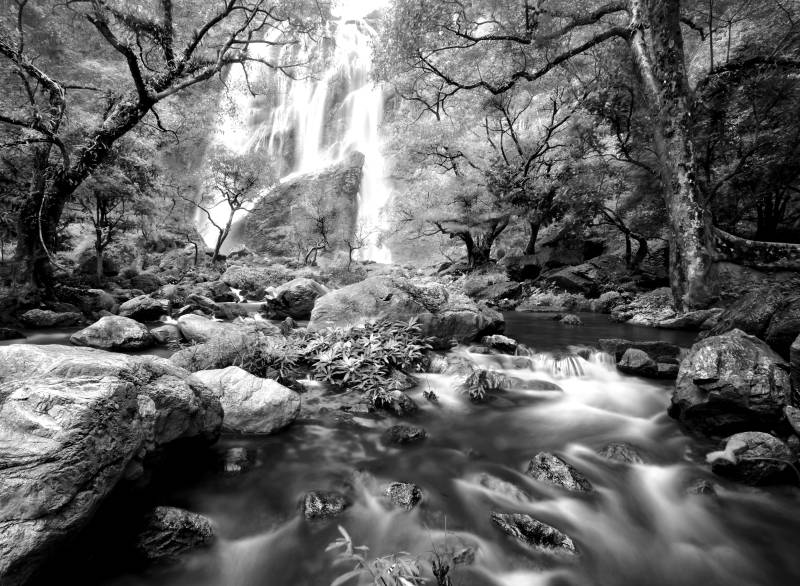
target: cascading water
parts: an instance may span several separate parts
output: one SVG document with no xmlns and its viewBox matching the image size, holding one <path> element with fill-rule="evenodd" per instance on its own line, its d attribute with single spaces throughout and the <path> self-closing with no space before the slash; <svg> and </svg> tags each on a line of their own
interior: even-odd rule
<svg viewBox="0 0 800 586">
<path fill-rule="evenodd" d="M 331 25 L 332 51 L 322 42 L 299 49 L 294 46 L 283 48 L 283 52 L 292 52 L 297 61 L 309 60 L 313 53 L 331 51 L 323 60 L 327 66 L 315 77 L 295 79 L 255 67 L 246 74 L 241 68 L 231 69 L 226 81 L 230 91 L 223 99 L 216 140 L 234 153 L 251 153 L 274 162 L 281 183 L 295 176 L 320 170 L 344 159 L 347 154 L 357 150 L 365 156 L 359 193 L 357 226 L 366 237 L 366 244 L 359 252 L 361 259 L 391 263 L 390 251 L 379 243 L 379 235 L 386 227 L 383 210 L 389 201 L 390 191 L 384 176 L 385 168 L 379 131 L 383 116 L 384 92 L 372 79 L 372 43 L 377 33 L 364 17 L 384 3 L 343 0 L 332 10 L 336 19 Z M 249 88 L 263 80 L 265 76 L 272 76 L 270 81 L 275 87 L 276 101 L 270 105 L 263 96 L 253 97 Z M 207 240 L 213 240 L 217 234 L 208 225 L 201 231 Z M 275 57 L 275 48 L 256 48 L 264 52 L 263 57 Z M 212 213 L 223 216 L 228 210 L 216 205 Z"/>
<path fill-rule="evenodd" d="M 454 586 L 770 586 L 799 583 L 800 563 L 795 546 L 800 520 L 795 513 L 800 493 L 790 487 L 747 488 L 711 475 L 701 459 L 710 447 L 682 433 L 667 413 L 668 385 L 621 374 L 606 354 L 586 349 L 597 338 L 633 333 L 632 327 L 583 316 L 585 327 L 570 329 L 551 320 L 517 315 L 517 330 L 528 333 L 527 345 L 539 347 L 528 356 L 483 355 L 458 347 L 452 363 L 490 369 L 518 382 L 508 391 L 492 393 L 493 401 L 475 406 L 459 389 L 464 374 L 417 374 L 420 384 L 409 393 L 421 408 L 412 420 L 382 419 L 357 411 L 346 413 L 335 406 L 341 397 L 304 381 L 302 417 L 283 432 L 267 436 L 226 435 L 212 448 L 217 456 L 166 462 L 162 487 L 154 490 L 154 504 L 179 506 L 211 517 L 220 536 L 214 547 L 184 556 L 182 565 L 124 569 L 91 547 L 93 564 L 81 564 L 76 577 L 61 570 L 65 582 L 99 586 L 325 586 L 353 567 L 353 563 L 339 564 L 326 546 L 340 536 L 336 525 L 344 526 L 356 545 L 369 546 L 369 560 L 405 550 L 418 560 L 432 586 L 431 559 L 438 552 L 450 565 Z M 507 535 L 492 522 L 491 513 L 529 515 L 569 535 L 578 551 L 576 556 L 555 555 L 527 545 Z M 542 451 L 558 454 L 577 468 L 594 487 L 590 492 L 572 492 L 526 474 L 529 460 Z M 334 519 L 305 520 L 297 503 L 310 490 L 346 492 L 350 506 Z M 384 494 L 386 484 L 396 481 L 418 484 L 423 500 L 410 511 L 393 508 Z M 395 424 L 420 425 L 429 436 L 418 444 L 397 446 L 383 442 L 382 433 Z M 597 452 L 619 441 L 634 446 L 643 461 L 626 463 L 607 459 Z M 699 479 L 714 482 L 716 495 L 686 491 Z M 83 579 L 92 565 L 108 564 L 107 577 L 95 581 Z M 118 523 L 117 511 L 107 511 L 109 522 Z M 373 584 L 372 580 L 351 580 L 346 585 Z M 423 392 L 436 394 L 436 402 L 425 400 Z M 585 332 L 605 324 L 593 337 Z M 100 531 L 97 538 L 107 540 L 110 532 Z M 127 493 L 121 507 L 132 506 Z"/>
</svg>

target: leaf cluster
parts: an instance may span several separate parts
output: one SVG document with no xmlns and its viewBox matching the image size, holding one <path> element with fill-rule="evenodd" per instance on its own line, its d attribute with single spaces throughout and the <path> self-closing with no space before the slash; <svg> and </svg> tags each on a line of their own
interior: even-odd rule
<svg viewBox="0 0 800 586">
<path fill-rule="evenodd" d="M 354 564 L 353 569 L 341 574 L 332 582 L 330 586 L 339 586 L 357 578 L 362 584 L 364 580 L 376 586 L 411 586 L 424 583 L 417 560 L 406 552 L 395 553 L 372 559 L 368 558 L 369 547 L 365 546 L 355 546 L 350 535 L 343 527 L 338 526 L 341 537 L 328 545 L 325 551 L 341 550 L 336 556 L 335 565 Z"/>
</svg>

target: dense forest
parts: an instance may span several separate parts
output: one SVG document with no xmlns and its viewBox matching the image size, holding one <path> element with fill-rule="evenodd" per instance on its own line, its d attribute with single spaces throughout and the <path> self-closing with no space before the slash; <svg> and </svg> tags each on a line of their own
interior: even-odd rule
<svg viewBox="0 0 800 586">
<path fill-rule="evenodd" d="M 39 584 L 62 578 L 109 586 L 207 584 L 438 584 L 790 584 L 800 578 L 790 547 L 765 551 L 758 532 L 782 542 L 800 527 L 784 518 L 796 505 L 800 438 L 800 0 L 0 0 L 0 509 L 0 584 Z M 710 520 L 720 502 L 736 513 Z M 287 520 L 298 506 L 305 524 Z"/>
</svg>

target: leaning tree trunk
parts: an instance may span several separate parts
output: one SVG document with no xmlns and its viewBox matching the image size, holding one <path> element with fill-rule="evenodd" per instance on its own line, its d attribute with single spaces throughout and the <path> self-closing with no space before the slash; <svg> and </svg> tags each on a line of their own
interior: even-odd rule
<svg viewBox="0 0 800 586">
<path fill-rule="evenodd" d="M 656 150 L 659 160 L 670 234 L 670 282 L 676 306 L 683 309 L 706 307 L 713 298 L 711 273 L 713 261 L 710 251 L 712 227 L 708 216 L 701 207 L 698 188 L 695 181 L 696 163 L 691 134 L 690 96 L 686 73 L 680 24 L 680 0 L 630 0 L 631 26 L 630 44 L 638 71 L 648 94 L 648 102 L 654 122 Z"/>
</svg>

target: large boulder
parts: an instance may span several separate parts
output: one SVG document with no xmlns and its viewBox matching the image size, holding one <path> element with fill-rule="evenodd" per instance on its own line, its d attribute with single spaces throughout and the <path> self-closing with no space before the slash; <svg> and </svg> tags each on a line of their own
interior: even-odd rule
<svg viewBox="0 0 800 586">
<path fill-rule="evenodd" d="M 326 217 L 326 224 L 333 233 L 353 234 L 356 227 L 358 203 L 358 192 L 360 188 L 364 155 L 354 151 L 343 160 L 323 170 L 297 176 L 276 186 L 257 202 L 250 213 L 233 229 L 230 240 L 234 242 L 237 237 L 247 248 L 257 253 L 266 253 L 272 256 L 296 256 L 298 243 L 312 242 L 317 238 L 314 218 L 321 216 Z M 344 242 L 330 243 L 345 251 Z"/>
<path fill-rule="evenodd" d="M 676 317 L 677 313 L 673 305 L 672 292 L 667 286 L 638 295 L 629 302 L 616 305 L 611 311 L 611 316 L 613 320 L 642 326 L 655 327 Z"/>
<path fill-rule="evenodd" d="M 709 337 L 695 344 L 680 366 L 676 387 L 671 399 L 670 414 L 684 423 L 689 428 L 709 435 L 722 435 L 747 430 L 769 429 L 781 420 L 784 406 L 789 402 L 790 392 L 789 366 L 762 341 L 737 329 L 722 335 Z"/>
<path fill-rule="evenodd" d="M 36 309 L 32 309 L 27 311 L 20 316 L 21 321 L 28 327 L 37 329 L 41 328 L 62 327 L 71 326 L 80 323 L 83 318 L 81 314 L 76 312 L 58 312 L 50 310 Z"/>
<path fill-rule="evenodd" d="M 297 278 L 276 288 L 273 293 L 267 300 L 265 308 L 268 319 L 282 319 L 289 317 L 298 320 L 304 320 L 309 319 L 316 300 L 329 292 L 328 288 L 309 278 Z"/>
<path fill-rule="evenodd" d="M 619 283 L 628 272 L 623 259 L 613 255 L 604 255 L 575 266 L 569 266 L 543 273 L 542 280 L 572 293 L 579 293 L 592 298 L 598 297 L 602 290 L 611 283 Z"/>
<path fill-rule="evenodd" d="M 522 291 L 522 287 L 520 283 L 509 280 L 504 273 L 489 273 L 487 274 L 474 274 L 466 277 L 463 283 L 463 288 L 466 295 L 473 299 L 487 301 L 491 302 L 503 299 L 512 299 L 518 297 Z"/>
<path fill-rule="evenodd" d="M 197 549 L 211 546 L 214 542 L 216 537 L 214 527 L 210 520 L 202 515 L 174 507 L 160 506 L 155 508 L 147 518 L 145 526 L 136 538 L 136 548 L 144 558 L 154 561 L 174 561 L 182 554 Z"/>
<path fill-rule="evenodd" d="M 723 449 L 719 451 L 708 454 L 707 459 L 714 473 L 748 484 L 755 485 L 766 483 L 776 480 L 796 459 L 787 445 L 777 438 L 767 433 L 750 431 L 739 433 L 727 438 Z"/>
<path fill-rule="evenodd" d="M 781 355 L 788 358 L 791 344 L 800 333 L 800 295 L 791 294 L 781 288 L 764 287 L 745 294 L 730 306 L 719 318 L 716 325 L 708 331 L 708 335 L 720 335 L 735 328 L 764 340 Z"/>
<path fill-rule="evenodd" d="M 236 322 L 232 323 L 219 321 L 194 314 L 187 314 L 178 318 L 177 324 L 183 336 L 191 342 L 204 343 L 225 338 L 238 340 L 250 337 L 257 332 L 266 335 L 278 335 L 280 331 L 278 327 L 265 320 L 255 320 L 247 322 Z"/>
<path fill-rule="evenodd" d="M 777 352 L 781 355 L 788 358 L 790 354 L 790 347 L 800 333 L 800 296 L 788 297 L 772 317 L 765 333 L 764 340 Z"/>
<path fill-rule="evenodd" d="M 147 327 L 132 319 L 120 316 L 105 316 L 89 326 L 73 334 L 70 338 L 70 343 L 79 346 L 84 346 L 115 351 L 137 350 L 149 347 L 154 344 L 154 339 Z"/>
<path fill-rule="evenodd" d="M 257 266 L 244 265 L 232 265 L 227 268 L 221 279 L 228 286 L 239 291 L 241 295 L 250 300 L 262 300 L 268 287 L 273 287 L 286 282 L 292 278 L 292 272 L 283 265 Z"/>
<path fill-rule="evenodd" d="M 461 343 L 479 340 L 482 336 L 503 332 L 504 320 L 500 313 L 477 304 L 464 296 L 450 291 L 443 285 L 436 283 L 417 283 L 403 277 L 376 276 L 332 292 L 318 299 L 311 316 L 310 330 L 364 323 L 370 320 L 388 319 L 401 321 L 417 318 L 422 328 L 423 335 L 431 337 L 435 346 L 439 348 L 449 347 L 452 341 Z"/>
<path fill-rule="evenodd" d="M 186 371 L 161 358 L 129 356 L 95 349 L 53 345 L 15 345 L 0 347 L 0 495 L 0 584 L 14 586 L 25 583 L 39 564 L 62 541 L 86 523 L 121 478 L 139 475 L 147 454 L 178 439 L 215 440 L 221 428 L 222 412 L 219 400 L 208 388 L 191 379 Z"/>
<path fill-rule="evenodd" d="M 280 430 L 291 424 L 296 419 L 300 409 L 300 395 L 273 380 L 256 377 L 236 366 L 231 366 L 223 369 L 199 371 L 192 376 L 207 386 L 218 395 L 224 411 L 223 430 L 231 432 L 253 434 L 269 434 Z"/>
<path fill-rule="evenodd" d="M 165 299 L 157 299 L 147 295 L 140 295 L 121 304 L 119 308 L 119 316 L 126 317 L 139 321 L 153 321 L 157 320 L 161 317 L 169 314 L 170 308 L 170 302 Z"/>
</svg>

